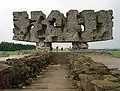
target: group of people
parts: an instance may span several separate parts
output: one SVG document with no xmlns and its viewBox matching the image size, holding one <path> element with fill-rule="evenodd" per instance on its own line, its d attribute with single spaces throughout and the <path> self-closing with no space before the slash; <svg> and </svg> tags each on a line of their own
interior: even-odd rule
<svg viewBox="0 0 120 91">
<path fill-rule="evenodd" d="M 58 51 L 58 45 L 56 48 L 56 51 Z M 61 47 L 61 51 L 63 51 L 63 47 Z"/>
<path fill-rule="evenodd" d="M 58 51 L 59 47 L 57 45 L 56 47 L 56 51 Z M 63 47 L 62 46 L 60 50 L 63 51 Z M 51 46 L 50 50 L 52 51 L 53 49 Z"/>
</svg>

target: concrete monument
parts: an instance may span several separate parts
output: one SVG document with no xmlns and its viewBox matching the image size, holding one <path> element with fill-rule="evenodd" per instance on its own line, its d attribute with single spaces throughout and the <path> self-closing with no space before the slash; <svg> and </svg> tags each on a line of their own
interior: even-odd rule
<svg viewBox="0 0 120 91">
<path fill-rule="evenodd" d="M 65 18 L 64 14 L 57 10 L 52 10 L 48 17 L 41 11 L 32 11 L 31 14 L 31 18 L 29 18 L 27 13 L 26 11 L 20 12 L 13 12 L 13 19 L 14 25 L 13 32 L 14 34 L 13 39 L 15 40 L 32 42 L 36 42 L 37 44 L 37 49 L 44 49 L 48 48 L 48 50 L 51 46 L 51 43 L 54 42 L 72 42 L 73 48 L 74 49 L 87 49 L 88 47 L 87 41 L 88 42 L 103 41 L 113 39 L 112 33 L 113 21 L 112 22 L 113 16 L 113 11 L 111 10 L 101 10 L 97 12 L 96 12 L 93 10 L 84 10 L 80 12 L 77 10 L 71 10 L 66 13 L 66 17 Z M 83 30 L 82 28 L 83 26 Z"/>
</svg>

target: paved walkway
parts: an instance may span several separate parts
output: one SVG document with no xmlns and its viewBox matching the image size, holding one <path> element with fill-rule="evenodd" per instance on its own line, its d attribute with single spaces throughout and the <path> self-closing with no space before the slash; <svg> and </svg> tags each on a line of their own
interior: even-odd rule
<svg viewBox="0 0 120 91">
<path fill-rule="evenodd" d="M 111 56 L 111 55 L 106 54 L 92 53 L 87 55 L 92 58 L 94 61 L 99 62 L 104 64 L 109 68 L 118 68 L 120 71 L 120 58 Z"/>
<path fill-rule="evenodd" d="M 39 89 L 41 91 L 76 91 L 76 87 L 72 85 L 74 84 L 73 83 L 71 79 L 70 78 L 66 78 L 67 72 L 68 72 L 67 65 L 63 65 L 57 64 L 59 65 L 49 65 L 46 70 L 45 69 L 44 75 L 41 75 L 37 78 L 39 79 L 37 79 L 27 88 L 34 89 Z"/>
<path fill-rule="evenodd" d="M 6 91 L 78 91 L 76 87 L 75 85 L 74 87 L 74 81 L 73 83 L 72 79 L 66 77 L 68 72 L 68 70 L 67 65 L 63 64 L 62 65 L 58 64 L 59 65 L 50 65 L 39 75 L 37 79 L 33 80 L 32 84 L 26 88 L 19 90 L 15 89 L 15 90 L 10 89 L 12 90 L 3 90 Z"/>
</svg>

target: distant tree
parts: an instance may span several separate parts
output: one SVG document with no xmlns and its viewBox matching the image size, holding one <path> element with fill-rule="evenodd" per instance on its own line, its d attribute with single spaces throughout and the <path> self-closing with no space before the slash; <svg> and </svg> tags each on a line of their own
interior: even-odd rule
<svg viewBox="0 0 120 91">
<path fill-rule="evenodd" d="M 35 49 L 37 47 L 34 45 L 30 45 L 26 44 L 28 45 L 18 44 L 6 42 L 1 42 L 0 45 L 0 51 L 11 51 L 22 50 L 26 50 Z"/>
</svg>

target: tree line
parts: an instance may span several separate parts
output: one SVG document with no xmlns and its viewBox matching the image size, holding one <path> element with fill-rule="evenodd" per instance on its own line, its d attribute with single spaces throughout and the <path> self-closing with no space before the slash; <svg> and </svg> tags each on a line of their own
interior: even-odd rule
<svg viewBox="0 0 120 91">
<path fill-rule="evenodd" d="M 18 44 L 6 42 L 1 42 L 0 45 L 0 51 L 13 51 L 22 50 L 26 50 L 35 49 L 37 47 L 34 45 L 27 45 L 29 44 L 26 45 L 22 44 Z"/>
</svg>

